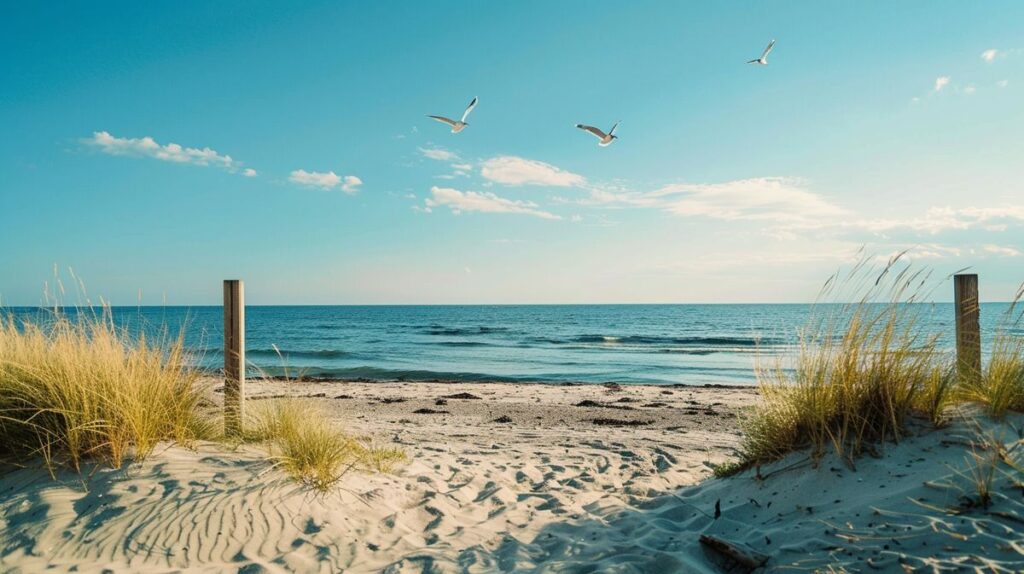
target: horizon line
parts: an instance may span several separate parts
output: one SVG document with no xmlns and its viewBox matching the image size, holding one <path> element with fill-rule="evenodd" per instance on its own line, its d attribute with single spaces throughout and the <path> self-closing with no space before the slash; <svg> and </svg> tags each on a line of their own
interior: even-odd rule
<svg viewBox="0 0 1024 574">
<path fill-rule="evenodd" d="M 649 303 L 615 303 L 611 302 L 593 303 L 296 303 L 246 304 L 245 307 L 488 307 L 543 306 L 723 306 L 744 306 L 765 305 L 786 306 L 809 305 L 846 305 L 859 303 L 857 301 L 809 301 L 807 302 L 702 302 L 668 303 L 663 302 Z M 46 305 L 1 305 L 0 311 L 8 309 L 84 309 L 109 307 L 114 308 L 174 308 L 223 307 L 223 304 L 201 303 L 203 304 L 152 304 Z M 953 304 L 954 300 L 945 300 L 904 302 L 902 303 L 926 305 L 933 304 Z M 979 304 L 1010 304 L 1014 301 L 979 301 Z M 889 301 L 878 301 L 871 304 L 889 304 Z"/>
</svg>

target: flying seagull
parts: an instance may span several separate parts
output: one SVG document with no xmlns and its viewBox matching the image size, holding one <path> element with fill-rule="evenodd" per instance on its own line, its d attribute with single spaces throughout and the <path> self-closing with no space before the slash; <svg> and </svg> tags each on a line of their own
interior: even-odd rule
<svg viewBox="0 0 1024 574">
<path fill-rule="evenodd" d="M 433 115 L 427 116 L 433 119 L 451 126 L 451 133 L 460 133 L 465 127 L 469 125 L 465 120 L 477 104 L 478 98 L 474 97 L 465 110 L 460 120 L 453 120 L 446 117 Z"/>
<path fill-rule="evenodd" d="M 772 50 L 776 41 L 773 38 L 769 43 L 763 52 L 760 58 L 746 62 L 749 64 L 768 65 L 767 58 L 769 54 Z"/>
<path fill-rule="evenodd" d="M 615 130 L 620 122 L 616 122 L 614 126 L 606 133 L 596 127 L 580 124 L 576 124 L 576 127 L 590 133 L 599 139 L 599 146 L 606 147 L 619 137 L 614 135 Z"/>
</svg>

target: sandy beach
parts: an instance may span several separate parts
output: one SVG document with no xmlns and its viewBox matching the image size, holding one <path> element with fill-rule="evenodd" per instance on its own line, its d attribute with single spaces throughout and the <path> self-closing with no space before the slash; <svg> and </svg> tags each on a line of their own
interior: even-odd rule
<svg viewBox="0 0 1024 574">
<path fill-rule="evenodd" d="M 1024 543 L 1024 509 L 1018 492 L 1001 493 L 1000 514 L 954 516 L 928 509 L 956 505 L 963 479 L 951 469 L 962 465 L 969 440 L 962 425 L 912 438 L 851 469 L 828 457 L 815 469 L 801 452 L 762 470 L 763 479 L 753 479 L 753 470 L 725 480 L 709 480 L 713 466 L 733 458 L 740 439 L 737 414 L 758 398 L 752 388 L 591 385 L 296 382 L 249 382 L 250 402 L 285 396 L 306 396 L 325 403 L 348 431 L 405 449 L 410 459 L 389 475 L 350 471 L 337 489 L 320 496 L 275 472 L 260 449 L 201 445 L 196 451 L 168 445 L 139 466 L 58 476 L 55 482 L 40 469 L 17 469 L 2 475 L 0 567 L 5 571 L 152 572 L 718 572 L 737 567 L 697 542 L 706 532 L 770 557 L 766 570 L 903 571 L 1019 571 Z"/>
<path fill-rule="evenodd" d="M 729 459 L 738 443 L 737 410 L 755 400 L 755 392 L 748 388 L 505 384 L 249 382 L 250 402 L 273 396 L 310 396 L 326 404 L 348 431 L 404 447 L 411 460 L 391 475 L 350 472 L 336 491 L 323 496 L 310 494 L 270 469 L 262 451 L 248 447 L 232 453 L 211 445 L 194 452 L 171 446 L 140 466 L 119 471 L 99 470 L 84 479 L 70 473 L 54 483 L 39 470 L 19 470 L 2 478 L 4 529 L 21 533 L 5 539 L 0 565 L 27 573 L 51 565 L 59 570 L 118 571 L 194 569 L 213 572 L 346 571 L 358 572 L 513 571 L 529 567 L 535 559 L 534 543 L 557 524 L 598 524 L 609 511 L 631 507 L 711 475 L 711 465 Z"/>
</svg>

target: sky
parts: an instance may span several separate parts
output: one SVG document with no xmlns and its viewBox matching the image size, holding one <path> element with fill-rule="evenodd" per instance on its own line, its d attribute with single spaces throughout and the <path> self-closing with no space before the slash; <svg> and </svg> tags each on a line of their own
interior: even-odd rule
<svg viewBox="0 0 1024 574">
<path fill-rule="evenodd" d="M 187 305 L 220 303 L 222 278 L 243 278 L 249 304 L 703 303 L 811 301 L 828 275 L 864 255 L 881 261 L 900 251 L 941 277 L 967 266 L 980 275 L 982 300 L 1009 300 L 1024 276 L 1024 2 L 900 2 L 258 2 L 17 3 L 6 8 L 0 30 L 0 305 L 37 305 L 58 276 L 80 278 L 93 302 Z M 472 97 L 480 97 L 464 131 L 456 134 L 427 115 L 459 116 Z M 618 140 L 603 149 L 577 122 L 608 129 L 619 120 Z M 748 65 L 773 38 L 777 41 L 766 66 Z"/>
</svg>

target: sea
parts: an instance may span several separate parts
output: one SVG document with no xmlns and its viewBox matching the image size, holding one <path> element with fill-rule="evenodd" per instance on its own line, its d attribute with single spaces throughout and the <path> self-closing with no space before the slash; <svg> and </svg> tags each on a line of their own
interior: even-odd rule
<svg viewBox="0 0 1024 574">
<path fill-rule="evenodd" d="M 821 306 L 794 304 L 669 304 L 661 305 L 469 305 L 407 306 L 247 306 L 246 311 L 246 355 L 249 376 L 276 376 L 382 380 L 510 381 L 645 384 L 755 384 L 755 364 L 789 358 L 797 351 L 800 329 L 814 318 L 827 314 Z M 131 332 L 183 334 L 192 362 L 211 371 L 223 367 L 222 333 L 223 311 L 219 306 L 169 307 L 112 307 L 112 321 Z M 919 304 L 917 329 L 942 335 L 942 344 L 951 350 L 954 339 L 954 310 L 952 304 Z M 1004 303 L 985 303 L 981 305 L 982 344 L 987 350 L 1009 307 Z M 11 308 L 16 316 L 46 317 L 48 311 L 32 308 Z M 70 315 L 87 311 L 70 309 Z M 1022 335 L 1019 324 L 1012 331 Z"/>
</svg>

